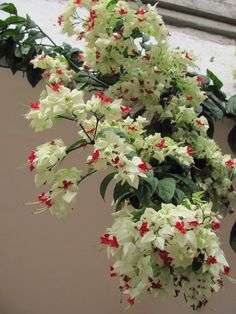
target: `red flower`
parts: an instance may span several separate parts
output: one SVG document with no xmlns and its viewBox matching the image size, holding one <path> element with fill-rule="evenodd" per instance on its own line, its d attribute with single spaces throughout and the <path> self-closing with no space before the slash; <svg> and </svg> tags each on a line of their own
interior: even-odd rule
<svg viewBox="0 0 236 314">
<path fill-rule="evenodd" d="M 185 98 L 189 101 L 190 101 L 194 98 L 192 96 L 188 96 Z"/>
<path fill-rule="evenodd" d="M 143 60 L 149 61 L 151 57 L 149 57 L 151 56 L 147 54 L 143 56 Z"/>
<path fill-rule="evenodd" d="M 223 274 L 227 276 L 230 274 L 230 270 L 231 270 L 229 266 L 224 266 Z"/>
<path fill-rule="evenodd" d="M 40 103 L 38 102 L 31 102 L 30 107 L 32 108 L 30 109 L 36 110 L 40 109 Z"/>
<path fill-rule="evenodd" d="M 216 258 L 212 256 L 209 256 L 206 261 L 206 264 L 210 264 L 208 265 L 212 264 L 216 264 L 217 262 Z"/>
<path fill-rule="evenodd" d="M 81 4 L 81 0 L 74 0 L 74 3 L 80 5 Z"/>
<path fill-rule="evenodd" d="M 112 161 L 114 164 L 118 164 L 120 160 L 119 156 L 117 156 L 113 158 Z"/>
<path fill-rule="evenodd" d="M 145 14 L 145 10 L 143 9 L 138 9 L 136 12 L 136 14 L 144 15 Z"/>
<path fill-rule="evenodd" d="M 189 56 L 188 52 L 186 52 L 185 57 L 187 59 L 191 61 L 194 60 Z"/>
<path fill-rule="evenodd" d="M 57 69 L 56 72 L 58 75 L 63 75 L 64 73 L 61 69 Z"/>
<path fill-rule="evenodd" d="M 57 83 L 52 87 L 53 91 L 59 91 L 59 88 L 64 85 L 63 84 L 62 82 L 59 82 Z"/>
<path fill-rule="evenodd" d="M 119 246 L 117 239 L 114 235 L 112 238 L 112 239 L 109 240 L 109 246 L 114 248 L 118 248 Z"/>
<path fill-rule="evenodd" d="M 90 68 L 88 65 L 83 65 L 83 68 L 85 72 L 88 72 Z"/>
<path fill-rule="evenodd" d="M 51 74 L 52 73 L 48 70 L 45 70 L 42 75 L 44 78 L 50 78 Z"/>
<path fill-rule="evenodd" d="M 92 157 L 91 158 L 87 163 L 90 165 L 93 163 L 99 158 L 100 154 L 100 150 L 96 149 L 92 154 Z"/>
<path fill-rule="evenodd" d="M 107 234 L 104 234 L 104 235 L 100 237 L 100 243 L 105 245 L 109 245 L 109 236 L 111 235 Z"/>
<path fill-rule="evenodd" d="M 179 230 L 182 234 L 186 234 L 187 231 L 186 230 L 184 227 L 184 222 L 182 221 L 177 221 L 175 225 L 175 228 Z"/>
<path fill-rule="evenodd" d="M 38 197 L 38 201 L 43 204 L 44 204 L 49 207 L 53 206 L 52 205 L 52 201 L 50 197 L 45 197 L 45 192 L 42 192 Z"/>
<path fill-rule="evenodd" d="M 157 144 L 154 146 L 160 149 L 163 149 L 168 147 L 166 144 L 164 139 L 162 140 Z"/>
<path fill-rule="evenodd" d="M 35 151 L 32 151 L 28 158 L 28 162 L 30 163 L 30 167 L 29 168 L 31 172 L 35 167 L 34 168 L 33 163 L 34 161 L 37 156 Z"/>
<path fill-rule="evenodd" d="M 222 279 L 217 279 L 217 283 L 221 286 L 223 287 L 224 286 L 223 281 Z"/>
<path fill-rule="evenodd" d="M 93 134 L 95 132 L 96 128 L 92 128 L 92 129 L 86 131 L 87 134 Z"/>
<path fill-rule="evenodd" d="M 131 112 L 132 111 L 131 107 L 125 106 L 120 106 L 121 111 L 127 114 Z"/>
<path fill-rule="evenodd" d="M 62 184 L 63 182 L 63 187 L 61 188 L 66 189 L 70 186 L 74 184 L 70 181 L 64 180 L 63 180 Z"/>
<path fill-rule="evenodd" d="M 170 266 L 173 259 L 170 257 L 169 256 L 169 251 L 168 253 L 165 249 L 164 251 L 160 251 L 159 253 L 160 257 L 163 261 L 166 266 Z"/>
<path fill-rule="evenodd" d="M 221 227 L 219 223 L 215 221 L 212 221 L 211 224 L 211 226 L 213 230 L 217 230 Z"/>
<path fill-rule="evenodd" d="M 138 99 L 138 97 L 137 96 L 133 96 L 129 99 L 132 101 L 137 101 Z"/>
<path fill-rule="evenodd" d="M 225 164 L 226 165 L 230 167 L 232 167 L 236 164 L 235 163 L 234 161 L 230 159 L 231 160 L 226 161 Z"/>
<path fill-rule="evenodd" d="M 95 95 L 100 98 L 103 102 L 108 103 L 112 102 L 112 98 L 106 97 L 102 91 L 98 92 L 95 94 Z"/>
<path fill-rule="evenodd" d="M 198 125 L 202 126 L 206 125 L 199 119 L 197 119 L 196 122 Z"/>
<path fill-rule="evenodd" d="M 144 222 L 144 224 L 143 222 L 140 228 L 137 228 L 137 229 L 140 233 L 141 237 L 143 237 L 150 229 L 148 227 L 148 222 Z"/>
<path fill-rule="evenodd" d="M 145 92 L 148 94 L 153 94 L 154 93 L 152 89 L 145 89 Z"/>
<path fill-rule="evenodd" d="M 119 12 L 121 15 L 125 15 L 129 12 L 123 9 L 120 9 Z"/>
<path fill-rule="evenodd" d="M 63 17 L 62 16 L 58 16 L 57 22 L 59 25 L 60 27 L 62 25 L 63 21 Z"/>
<path fill-rule="evenodd" d="M 121 40 L 122 36 L 114 34 L 113 33 L 113 37 L 115 38 L 115 41 L 117 41 Z"/>
<path fill-rule="evenodd" d="M 135 300 L 134 298 L 129 297 L 127 300 L 128 304 L 132 306 L 134 304 Z"/>
<path fill-rule="evenodd" d="M 138 168 L 145 172 L 147 172 L 153 170 L 153 168 L 151 167 L 147 167 L 146 161 L 142 160 L 142 164 L 141 162 L 138 166 Z"/>
<path fill-rule="evenodd" d="M 193 153 L 193 148 L 189 146 L 187 148 L 187 152 L 191 157 Z"/>
<path fill-rule="evenodd" d="M 96 60 L 98 60 L 99 59 L 101 55 L 99 51 L 96 51 Z"/>
<path fill-rule="evenodd" d="M 190 221 L 192 222 L 188 222 L 189 227 L 196 227 L 200 225 L 197 221 Z"/>
<path fill-rule="evenodd" d="M 78 54 L 77 57 L 78 62 L 79 61 L 83 60 L 83 54 Z"/>
<path fill-rule="evenodd" d="M 133 131 L 131 132 L 137 131 L 137 128 L 134 126 L 128 126 L 128 130 Z"/>
<path fill-rule="evenodd" d="M 204 83 L 204 78 L 199 76 L 198 77 L 197 75 L 196 80 L 200 85 L 203 85 Z"/>
<path fill-rule="evenodd" d="M 117 276 L 117 275 L 114 270 L 114 267 L 112 266 L 110 266 L 110 276 L 113 277 Z"/>
</svg>

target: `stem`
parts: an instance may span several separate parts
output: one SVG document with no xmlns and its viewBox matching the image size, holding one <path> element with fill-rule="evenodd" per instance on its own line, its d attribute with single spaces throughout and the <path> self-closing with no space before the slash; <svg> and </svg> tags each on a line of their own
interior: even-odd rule
<svg viewBox="0 0 236 314">
<path fill-rule="evenodd" d="M 59 115 L 56 117 L 66 119 L 72 121 L 76 121 L 76 119 L 72 117 L 69 116 Z"/>
<path fill-rule="evenodd" d="M 92 172 L 85 174 L 87 175 L 82 176 L 82 178 L 76 183 L 79 184 L 86 178 L 96 172 L 97 172 L 97 170 L 93 170 Z"/>
<path fill-rule="evenodd" d="M 86 131 L 81 123 L 79 124 L 81 128 L 86 135 L 89 140 L 90 140 L 90 144 L 94 144 L 94 141 L 89 135 Z"/>
<path fill-rule="evenodd" d="M 54 47 L 58 47 L 58 45 L 50 38 L 51 37 L 47 35 L 38 24 L 37 26 L 38 28 L 43 35 L 47 38 L 48 38 L 48 40 L 52 43 Z"/>
<path fill-rule="evenodd" d="M 94 81 L 98 83 L 105 88 L 107 88 L 110 86 L 104 82 L 93 76 L 88 73 L 88 77 Z M 80 70 L 80 69 L 71 59 L 64 55 L 72 66 L 73 65 L 79 72 Z"/>
</svg>

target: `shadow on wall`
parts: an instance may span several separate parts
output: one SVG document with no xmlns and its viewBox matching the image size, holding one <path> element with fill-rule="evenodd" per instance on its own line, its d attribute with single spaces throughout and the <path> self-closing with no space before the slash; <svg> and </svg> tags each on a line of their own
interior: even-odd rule
<svg viewBox="0 0 236 314">
<path fill-rule="evenodd" d="M 33 175 L 27 168 L 19 170 L 16 168 L 24 164 L 30 151 L 36 146 L 55 137 L 62 137 L 67 145 L 75 139 L 78 130 L 69 122 L 58 124 L 56 128 L 43 133 L 35 134 L 23 117 L 28 108 L 22 105 L 37 99 L 40 92 L 44 87 L 43 82 L 35 89 L 31 89 L 21 75 L 12 76 L 8 70 L 0 70 L 1 114 L 0 122 L 1 158 L 0 170 L 1 180 L 0 237 L 1 256 L 0 263 L 0 314 L 109 314 L 120 314 L 127 304 L 124 297 L 121 305 L 118 279 L 110 279 L 109 274 L 109 262 L 106 257 L 106 252 L 101 250 L 99 243 L 99 238 L 106 228 L 111 225 L 112 219 L 110 214 L 113 210 L 110 205 L 112 195 L 108 195 L 106 204 L 99 196 L 98 188 L 103 176 L 97 175 L 91 177 L 81 185 L 77 205 L 73 214 L 64 221 L 59 221 L 47 214 L 33 215 L 31 207 L 23 205 L 28 201 L 34 201 L 37 194 L 33 181 Z M 183 298 L 170 298 L 165 303 L 147 296 L 126 313 L 135 314 L 173 313 L 189 314 L 193 311 L 186 305 Z M 235 314 L 236 287 L 226 281 L 226 289 L 216 295 L 202 313 L 219 313 Z M 236 257 L 229 247 L 228 242 L 229 234 L 233 221 L 232 216 L 225 219 L 221 233 L 221 237 L 227 258 L 232 268 L 232 276 L 236 279 Z M 226 153 L 229 149 L 225 144 L 229 125 L 219 125 L 217 129 L 217 139 Z M 75 152 L 72 157 L 71 164 L 81 167 L 85 160 L 85 155 Z"/>
</svg>

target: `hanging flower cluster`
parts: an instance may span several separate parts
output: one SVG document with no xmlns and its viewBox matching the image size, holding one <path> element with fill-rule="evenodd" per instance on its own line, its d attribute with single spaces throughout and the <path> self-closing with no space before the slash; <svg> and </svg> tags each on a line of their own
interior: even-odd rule
<svg viewBox="0 0 236 314">
<path fill-rule="evenodd" d="M 108 255 L 115 259 L 115 263 L 110 267 L 111 277 L 119 277 L 122 292 L 127 295 L 128 304 L 132 305 L 141 293 L 147 291 L 155 297 L 163 299 L 171 295 L 176 297 L 180 293 L 184 294 L 187 302 L 192 308 L 196 309 L 206 304 L 211 295 L 223 286 L 222 276 L 229 274 L 230 269 L 222 251 L 215 230 L 220 228 L 219 220 L 211 211 L 211 205 L 207 203 L 194 205 L 187 202 L 183 205 L 163 204 L 158 212 L 151 208 L 147 208 L 141 213 L 127 203 L 123 209 L 115 214 L 115 222 L 101 238 L 101 243 L 107 247 Z"/>
<path fill-rule="evenodd" d="M 100 189 L 103 198 L 109 181 L 115 179 L 114 203 L 119 211 L 115 214 L 115 223 L 101 238 L 101 243 L 107 245 L 109 254 L 115 258 L 115 263 L 111 268 L 111 276 L 119 276 L 123 292 L 128 295 L 128 302 L 131 306 L 137 297 L 145 290 L 160 298 L 170 295 L 184 294 L 187 301 L 194 309 L 206 304 L 212 293 L 218 291 L 223 284 L 221 275 L 228 275 L 229 269 L 215 232 L 219 227 L 219 216 L 212 212 L 226 213 L 232 208 L 236 194 L 231 182 L 236 172 L 236 161 L 228 155 L 224 155 L 213 139 L 209 137 L 209 121 L 202 113 L 201 103 L 208 97 L 203 89 L 204 78 L 188 74 L 188 67 L 195 67 L 193 53 L 177 49 L 170 49 L 167 39 L 169 34 L 155 6 L 133 8 L 124 0 L 69 0 L 66 10 L 58 19 L 63 32 L 85 41 L 85 50 L 76 57 L 82 65 L 76 71 L 74 62 L 72 71 L 65 57 L 59 54 L 54 56 L 40 55 L 31 61 L 34 67 L 43 69 L 46 86 L 38 101 L 32 102 L 26 117 L 37 132 L 50 128 L 63 120 L 71 121 L 79 128 L 76 141 L 67 147 L 60 138 L 39 146 L 29 154 L 28 161 L 30 170 L 35 173 L 36 186 L 52 185 L 49 189 L 38 196 L 36 213 L 47 210 L 56 217 L 63 218 L 73 209 L 79 185 L 85 178 L 97 171 L 109 168 L 114 170 L 102 182 Z M 88 170 L 85 174 L 77 168 L 55 170 L 72 151 L 91 146 L 86 162 Z M 202 200 L 196 201 L 196 191 L 202 191 Z"/>
</svg>

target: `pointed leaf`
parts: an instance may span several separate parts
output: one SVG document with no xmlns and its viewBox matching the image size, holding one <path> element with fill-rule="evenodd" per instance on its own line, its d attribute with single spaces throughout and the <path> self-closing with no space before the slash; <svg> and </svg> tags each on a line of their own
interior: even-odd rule
<svg viewBox="0 0 236 314">
<path fill-rule="evenodd" d="M 17 10 L 14 4 L 10 3 L 3 3 L 1 4 L 0 5 L 0 10 L 1 10 L 8 13 L 17 15 Z"/>
<path fill-rule="evenodd" d="M 111 181 L 114 177 L 116 173 L 116 172 L 112 173 L 111 173 L 106 176 L 103 180 L 100 185 L 100 194 L 102 197 L 104 201 L 105 199 L 105 194 L 108 186 Z"/>
<path fill-rule="evenodd" d="M 166 179 L 159 180 L 158 189 L 158 194 L 161 199 L 166 203 L 170 202 L 172 199 L 175 193 L 176 187 L 176 183 L 175 179 L 171 178 L 164 178 Z"/>
</svg>

